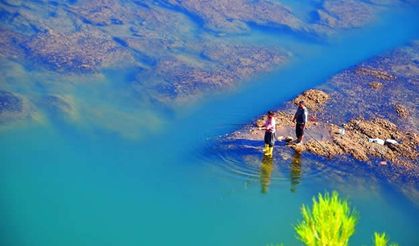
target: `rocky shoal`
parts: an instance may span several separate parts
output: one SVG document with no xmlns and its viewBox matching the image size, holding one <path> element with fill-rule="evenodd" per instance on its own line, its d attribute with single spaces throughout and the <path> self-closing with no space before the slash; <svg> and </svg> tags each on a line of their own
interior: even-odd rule
<svg viewBox="0 0 419 246">
<path fill-rule="evenodd" d="M 277 135 L 279 139 L 294 135 L 294 126 L 292 119 L 298 101 L 304 100 L 309 111 L 309 119 L 303 144 L 290 144 L 287 146 L 298 152 L 306 152 L 333 160 L 337 158 L 356 159 L 370 166 L 391 180 L 407 180 L 413 183 L 417 184 L 419 180 L 419 169 L 418 156 L 419 136 L 417 128 L 418 119 L 417 115 L 418 107 L 419 69 L 418 65 L 419 43 L 414 41 L 411 45 L 393 51 L 384 55 L 376 57 L 339 73 L 317 88 L 306 91 L 274 112 L 277 122 Z M 246 126 L 229 135 L 223 140 L 227 149 L 238 140 L 260 140 L 262 145 L 263 133 L 260 129 L 266 117 L 262 116 L 253 123 Z M 390 140 L 384 143 L 373 139 Z M 383 165 L 392 168 L 382 168 Z"/>
</svg>

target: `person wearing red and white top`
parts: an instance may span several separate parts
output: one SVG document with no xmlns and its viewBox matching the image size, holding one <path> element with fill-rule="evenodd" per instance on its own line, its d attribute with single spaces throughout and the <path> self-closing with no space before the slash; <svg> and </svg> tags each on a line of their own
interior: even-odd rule
<svg viewBox="0 0 419 246">
<path fill-rule="evenodd" d="M 267 119 L 264 125 L 265 133 L 264 139 L 265 145 L 263 151 L 264 152 L 266 156 L 272 156 L 273 152 L 273 147 L 275 143 L 276 122 L 273 112 L 269 111 L 267 114 Z"/>
</svg>

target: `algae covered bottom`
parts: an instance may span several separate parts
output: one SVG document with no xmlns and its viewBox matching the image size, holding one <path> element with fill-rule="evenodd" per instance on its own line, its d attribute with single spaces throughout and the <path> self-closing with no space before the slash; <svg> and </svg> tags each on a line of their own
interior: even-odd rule
<svg viewBox="0 0 419 246">
<path fill-rule="evenodd" d="M 295 155 L 291 152 L 274 153 L 274 159 L 263 159 L 259 151 L 259 141 L 242 141 L 254 149 L 222 152 L 215 144 L 214 137 L 234 131 L 254 117 L 293 98 L 305 90 L 316 86 L 334 74 L 382 52 L 402 46 L 418 37 L 417 5 L 409 1 L 217 1 L 92 1 L 6 1 L 0 1 L 0 73 L 0 187 L 0 245 L 265 245 L 274 243 L 297 244 L 292 226 L 297 223 L 301 203 L 309 204 L 313 195 L 326 190 L 338 190 L 361 214 L 357 233 L 349 243 L 353 245 L 369 242 L 374 231 L 385 231 L 395 241 L 403 245 L 417 245 L 418 208 L 408 186 L 395 186 L 365 167 L 362 162 L 354 170 L 353 160 L 345 165 L 326 163 L 324 159 L 304 154 Z M 402 103 L 394 108 L 403 114 L 412 115 L 408 105 Z M 386 80 L 370 81 L 379 89 L 386 90 Z M 368 66 L 359 73 L 372 73 Z"/>
</svg>

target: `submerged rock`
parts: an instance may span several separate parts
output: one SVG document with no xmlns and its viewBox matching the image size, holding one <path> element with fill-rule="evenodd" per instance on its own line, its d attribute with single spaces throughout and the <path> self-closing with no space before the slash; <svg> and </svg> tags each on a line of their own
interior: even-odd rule
<svg viewBox="0 0 419 246">
<path fill-rule="evenodd" d="M 278 50 L 263 48 L 254 46 L 234 45 L 218 44 L 214 45 L 213 43 L 205 45 L 201 52 L 201 56 L 205 58 L 205 63 L 194 62 L 191 58 L 191 62 L 175 57 L 168 57 L 160 61 L 156 66 L 154 76 L 159 79 L 163 80 L 163 84 L 153 85 L 156 89 L 164 98 L 166 97 L 180 101 L 207 91 L 212 90 L 230 88 L 236 84 L 238 80 L 243 80 L 255 73 L 264 72 L 268 71 L 285 62 L 287 55 Z"/>
<path fill-rule="evenodd" d="M 204 23 L 206 27 L 214 31 L 229 32 L 240 32 L 247 31 L 249 23 L 252 23 L 264 26 L 284 26 L 292 30 L 300 31 L 303 30 L 304 23 L 293 14 L 289 9 L 278 3 L 264 0 L 256 1 L 234 0 L 195 1 L 191 0 L 182 1 L 177 0 L 168 0 L 164 1 L 160 1 L 184 9 L 193 15 L 199 17 Z"/>
<path fill-rule="evenodd" d="M 57 95 L 45 95 L 40 101 L 40 105 L 44 108 L 51 112 L 52 114 L 69 116 L 73 114 L 74 114 L 75 109 L 73 105 L 71 103 L 69 99 L 63 96 Z"/>
<path fill-rule="evenodd" d="M 0 30 L 0 55 L 10 59 L 17 59 L 23 63 L 27 60 L 61 73 L 89 73 L 103 69 L 119 67 L 136 67 L 138 72 L 134 75 L 136 84 L 135 89 L 142 93 L 150 92 L 152 99 L 156 98 L 166 100 L 170 103 L 174 100 L 181 100 L 212 91 L 228 88 L 254 74 L 269 71 L 286 62 L 292 54 L 292 50 L 285 50 L 271 45 L 258 43 L 252 38 L 239 38 L 236 34 L 245 32 L 254 38 L 251 28 L 265 33 L 296 37 L 302 40 L 323 37 L 324 32 L 333 33 L 341 29 L 363 26 L 372 19 L 379 10 L 389 6 L 361 0 L 339 1 L 326 0 L 315 4 L 308 4 L 310 10 L 302 14 L 286 2 L 263 0 L 256 1 L 238 0 L 195 1 L 189 0 L 150 0 L 138 1 L 86 0 L 71 3 L 38 1 L 0 1 L 2 12 L 2 26 Z M 415 72 L 416 66 L 402 64 L 393 70 L 391 74 Z M 387 75 L 369 71 L 371 76 L 385 79 Z M 312 15 L 311 11 L 318 13 L 318 18 Z"/>
<path fill-rule="evenodd" d="M 363 1 L 349 0 L 324 0 L 323 3 L 322 8 L 316 11 L 320 24 L 326 25 L 333 28 L 351 28 L 358 27 L 362 26 L 371 21 L 372 18 L 374 18 L 377 7 L 367 3 Z"/>
<path fill-rule="evenodd" d="M 27 54 L 34 59 L 49 65 L 53 68 L 59 70 L 82 71 L 94 71 L 100 66 L 105 64 L 130 61 L 128 60 L 133 60 L 129 54 L 118 46 L 117 43 L 99 31 L 86 29 L 88 30 L 69 34 L 61 33 L 50 30 L 44 33 L 41 33 L 33 37 L 29 42 L 25 43 L 27 50 Z"/>
<path fill-rule="evenodd" d="M 0 56 L 6 57 L 14 59 L 18 58 L 23 57 L 23 53 L 22 50 L 17 47 L 17 44 L 21 43 L 24 39 L 23 35 L 19 34 L 15 32 L 3 29 L 0 28 Z"/>
<path fill-rule="evenodd" d="M 10 92 L 2 90 L 0 90 L 0 123 L 3 123 L 20 119 L 22 119 L 28 116 L 29 114 L 28 106 L 25 103 L 22 98 Z"/>
<path fill-rule="evenodd" d="M 369 67 L 365 67 L 361 66 L 356 71 L 357 74 L 365 76 L 371 76 L 381 80 L 386 81 L 395 80 L 396 78 L 396 77 L 388 72 L 378 69 Z"/>
<path fill-rule="evenodd" d="M 0 115 L 1 113 L 10 112 L 20 112 L 22 109 L 23 108 L 21 99 L 13 94 L 9 92 L 0 90 Z"/>
</svg>

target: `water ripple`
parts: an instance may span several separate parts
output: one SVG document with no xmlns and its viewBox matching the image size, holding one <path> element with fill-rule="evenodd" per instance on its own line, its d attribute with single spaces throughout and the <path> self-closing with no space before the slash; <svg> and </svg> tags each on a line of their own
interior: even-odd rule
<svg viewBox="0 0 419 246">
<path fill-rule="evenodd" d="M 324 179 L 344 176 L 346 172 L 330 165 L 330 161 L 307 154 L 302 155 L 297 153 L 285 146 L 276 146 L 273 158 L 267 158 L 263 156 L 262 148 L 258 146 L 239 146 L 233 149 L 218 145 L 218 147 L 211 149 L 210 153 L 202 154 L 199 158 L 207 165 L 208 165 L 217 173 L 228 178 L 250 181 L 260 180 L 261 182 L 278 183 L 292 182 L 297 183 L 304 179 L 306 181 L 320 178 Z"/>
</svg>

